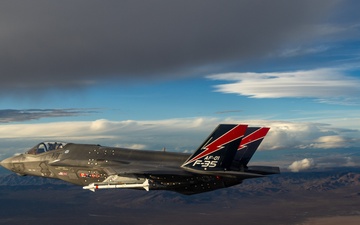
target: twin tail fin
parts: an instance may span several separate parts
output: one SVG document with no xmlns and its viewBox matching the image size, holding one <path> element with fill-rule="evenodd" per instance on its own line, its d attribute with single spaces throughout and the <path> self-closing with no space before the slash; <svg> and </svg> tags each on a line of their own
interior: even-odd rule
<svg viewBox="0 0 360 225">
<path fill-rule="evenodd" d="M 208 174 L 212 172 L 216 172 L 227 171 L 228 174 L 230 171 L 245 172 L 249 169 L 247 165 L 264 138 L 268 132 L 270 128 L 266 127 L 248 127 L 248 125 L 240 124 L 220 124 L 188 159 L 183 163 L 182 168 L 192 172 Z"/>
<path fill-rule="evenodd" d="M 230 169 L 231 166 L 238 149 L 248 127 L 247 125 L 239 124 L 220 124 L 190 157 L 186 160 L 182 166 L 185 169 L 209 171 L 213 171 L 224 170 Z"/>
</svg>

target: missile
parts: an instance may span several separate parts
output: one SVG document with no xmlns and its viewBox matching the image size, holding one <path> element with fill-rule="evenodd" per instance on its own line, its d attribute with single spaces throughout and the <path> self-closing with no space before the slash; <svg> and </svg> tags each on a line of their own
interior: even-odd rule
<svg viewBox="0 0 360 225">
<path fill-rule="evenodd" d="M 143 183 L 139 184 L 119 184 L 101 183 L 92 183 L 87 186 L 84 186 L 83 189 L 86 189 L 91 191 L 94 192 L 99 189 L 106 189 L 123 188 L 143 188 L 147 191 L 149 191 L 149 182 L 147 178 Z"/>
</svg>

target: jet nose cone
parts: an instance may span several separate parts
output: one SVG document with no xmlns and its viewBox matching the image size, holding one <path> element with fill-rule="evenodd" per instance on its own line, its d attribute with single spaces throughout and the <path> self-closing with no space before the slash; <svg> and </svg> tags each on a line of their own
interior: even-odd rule
<svg viewBox="0 0 360 225">
<path fill-rule="evenodd" d="M 11 166 L 12 162 L 11 164 L 11 159 L 5 159 L 1 161 L 0 160 L 0 165 L 5 168 L 9 170 L 11 170 Z"/>
</svg>

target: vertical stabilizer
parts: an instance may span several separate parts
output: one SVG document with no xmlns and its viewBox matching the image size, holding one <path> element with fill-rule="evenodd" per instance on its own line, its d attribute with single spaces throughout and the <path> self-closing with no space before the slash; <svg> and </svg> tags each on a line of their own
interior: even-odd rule
<svg viewBox="0 0 360 225">
<path fill-rule="evenodd" d="M 266 127 L 248 127 L 245 133 L 245 135 L 240 144 L 237 151 L 233 162 L 232 163 L 231 168 L 237 170 L 241 169 L 246 167 L 252 157 L 264 138 L 268 132 L 270 128 Z"/>
<path fill-rule="evenodd" d="M 228 124 L 220 124 L 204 142 L 195 152 L 182 166 L 190 169 L 197 170 L 206 170 L 210 171 L 221 170 L 225 170 L 229 169 L 234 159 L 236 153 L 247 128 L 247 125 L 235 124 L 234 125 Z"/>
</svg>

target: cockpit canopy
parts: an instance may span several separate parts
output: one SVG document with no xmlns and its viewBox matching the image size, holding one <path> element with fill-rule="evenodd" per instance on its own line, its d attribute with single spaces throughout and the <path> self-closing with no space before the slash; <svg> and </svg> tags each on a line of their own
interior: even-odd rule
<svg viewBox="0 0 360 225">
<path fill-rule="evenodd" d="M 26 154 L 30 154 L 35 155 L 50 151 L 63 148 L 67 143 L 63 142 L 41 142 L 26 152 Z"/>
</svg>

